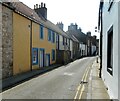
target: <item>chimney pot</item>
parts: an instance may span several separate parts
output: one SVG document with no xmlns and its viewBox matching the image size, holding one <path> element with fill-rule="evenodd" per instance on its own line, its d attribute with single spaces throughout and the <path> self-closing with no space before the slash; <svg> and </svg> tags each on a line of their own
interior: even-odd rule
<svg viewBox="0 0 120 101">
<path fill-rule="evenodd" d="M 38 8 L 38 4 L 36 4 L 36 8 Z"/>
<path fill-rule="evenodd" d="M 43 6 L 43 1 L 41 4 L 41 9 Z"/>
<path fill-rule="evenodd" d="M 40 6 L 39 4 L 39 8 L 42 8 Z"/>
<path fill-rule="evenodd" d="M 44 2 L 44 8 L 46 8 L 46 4 Z"/>
<path fill-rule="evenodd" d="M 34 10 L 36 8 L 35 4 L 34 6 Z"/>
</svg>

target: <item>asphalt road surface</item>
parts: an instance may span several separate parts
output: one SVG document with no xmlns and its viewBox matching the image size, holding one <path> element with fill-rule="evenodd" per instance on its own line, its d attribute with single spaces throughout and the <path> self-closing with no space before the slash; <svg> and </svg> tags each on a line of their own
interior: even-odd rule
<svg viewBox="0 0 120 101">
<path fill-rule="evenodd" d="M 81 81 L 82 78 L 86 68 L 88 67 L 94 62 L 95 58 L 96 57 L 85 57 L 87 58 L 80 59 L 73 62 L 67 65 L 59 67 L 59 68 L 53 70 L 42 75 L 36 76 L 38 77 L 33 78 L 30 80 L 16 86 L 3 92 L 2 93 L 2 99 L 74 99 L 76 92 L 78 86 Z"/>
</svg>

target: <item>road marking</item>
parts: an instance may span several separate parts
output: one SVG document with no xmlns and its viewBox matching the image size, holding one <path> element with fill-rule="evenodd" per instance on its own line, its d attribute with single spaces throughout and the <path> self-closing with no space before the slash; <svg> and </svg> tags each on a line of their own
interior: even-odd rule
<svg viewBox="0 0 120 101">
<path fill-rule="evenodd" d="M 80 91 L 81 85 L 80 83 L 78 87 L 77 86 L 77 91 L 75 97 L 74 96 L 74 101 L 75 101 L 76 98 L 77 100 L 78 92 Z M 82 82 L 84 79 L 85 75 L 88 68 L 86 68 L 82 78 Z"/>
<path fill-rule="evenodd" d="M 91 65 L 88 69 L 86 74 L 85 77 L 84 81 L 88 80 L 87 79 L 88 73 L 90 69 Z"/>
<path fill-rule="evenodd" d="M 75 101 L 75 100 L 77 97 L 79 91 L 81 87 L 81 85 L 80 83 L 77 89 L 76 96 L 75 94 L 74 101 Z"/>
<path fill-rule="evenodd" d="M 88 73 L 91 67 L 90 65 L 87 69 L 87 70 L 85 74 L 84 82 L 88 81 L 87 80 Z M 80 96 L 79 94 L 79 99 L 81 99 L 83 92 L 85 88 L 85 86 L 83 84 L 81 91 Z"/>
<path fill-rule="evenodd" d="M 65 75 L 72 76 L 74 73 L 65 72 L 63 75 Z"/>
<path fill-rule="evenodd" d="M 79 99 L 81 99 L 84 89 L 85 88 L 83 84 L 81 91 L 80 96 L 79 94 Z"/>
<path fill-rule="evenodd" d="M 83 91 L 84 91 L 85 87 L 84 85 L 79 84 L 79 86 L 78 86 L 76 94 L 74 98 L 74 101 L 77 99 L 78 93 L 80 91 L 79 99 L 81 99 Z M 91 65 L 88 65 L 87 68 L 86 68 L 82 78 L 82 81 L 86 81 L 87 79 L 88 73 L 91 67 Z M 81 92 L 80 90 L 81 87 Z"/>
</svg>

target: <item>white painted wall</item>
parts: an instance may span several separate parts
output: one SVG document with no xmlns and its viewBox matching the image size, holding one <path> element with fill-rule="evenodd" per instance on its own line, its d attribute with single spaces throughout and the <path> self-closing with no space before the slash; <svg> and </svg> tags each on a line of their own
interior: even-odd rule
<svg viewBox="0 0 120 101">
<path fill-rule="evenodd" d="M 70 48 L 71 54 L 71 58 L 73 58 L 73 42 L 74 41 L 70 40 Z"/>
<path fill-rule="evenodd" d="M 96 46 L 94 45 L 92 45 L 92 56 L 93 54 L 96 50 Z"/>
<path fill-rule="evenodd" d="M 105 84 L 108 88 L 108 92 L 110 96 L 110 98 L 114 99 L 118 99 L 118 50 L 117 52 L 118 48 L 118 28 L 120 28 L 120 26 L 118 26 L 118 3 L 116 2 L 114 2 L 109 12 L 108 13 L 109 2 L 105 2 L 104 4 L 103 11 L 103 47 L 102 54 L 103 52 L 102 57 L 103 57 L 102 62 L 103 60 L 102 67 L 102 79 L 104 80 Z M 113 76 L 108 73 L 107 70 L 107 33 L 108 31 L 113 24 Z M 119 15 L 119 19 L 120 21 L 120 17 Z M 120 10 L 119 11 L 120 13 Z"/>
<path fill-rule="evenodd" d="M 86 55 L 86 49 L 87 49 L 85 44 L 81 43 L 80 44 L 81 55 L 82 57 L 82 50 L 83 52 L 83 56 Z"/>
<path fill-rule="evenodd" d="M 67 46 L 66 44 L 64 46 L 63 43 L 63 36 L 59 34 L 59 50 L 69 50 L 69 39 L 67 37 Z M 65 39 L 65 43 L 66 43 L 66 38 Z"/>
<path fill-rule="evenodd" d="M 118 97 L 119 101 L 120 101 L 120 67 L 119 69 L 120 63 L 120 1 L 118 4 L 118 12 L 119 10 L 118 14 L 119 18 L 118 19 L 118 27 L 119 25 L 118 32 L 118 39 L 117 37 L 118 43 L 118 94 L 119 96 Z"/>
<path fill-rule="evenodd" d="M 63 40 L 63 36 L 61 35 L 59 35 L 59 50 L 64 50 Z"/>
<path fill-rule="evenodd" d="M 87 45 L 84 47 L 86 48 L 85 50 L 85 54 L 87 57 Z"/>
</svg>

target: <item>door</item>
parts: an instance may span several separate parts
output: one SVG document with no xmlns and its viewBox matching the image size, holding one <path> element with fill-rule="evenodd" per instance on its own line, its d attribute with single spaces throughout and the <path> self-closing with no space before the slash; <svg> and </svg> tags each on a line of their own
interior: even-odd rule
<svg viewBox="0 0 120 101">
<path fill-rule="evenodd" d="M 44 67 L 44 49 L 40 49 L 40 56 L 39 63 L 39 67 Z"/>
<path fill-rule="evenodd" d="M 46 54 L 45 60 L 46 62 L 46 66 L 50 66 L 50 54 Z"/>
</svg>

